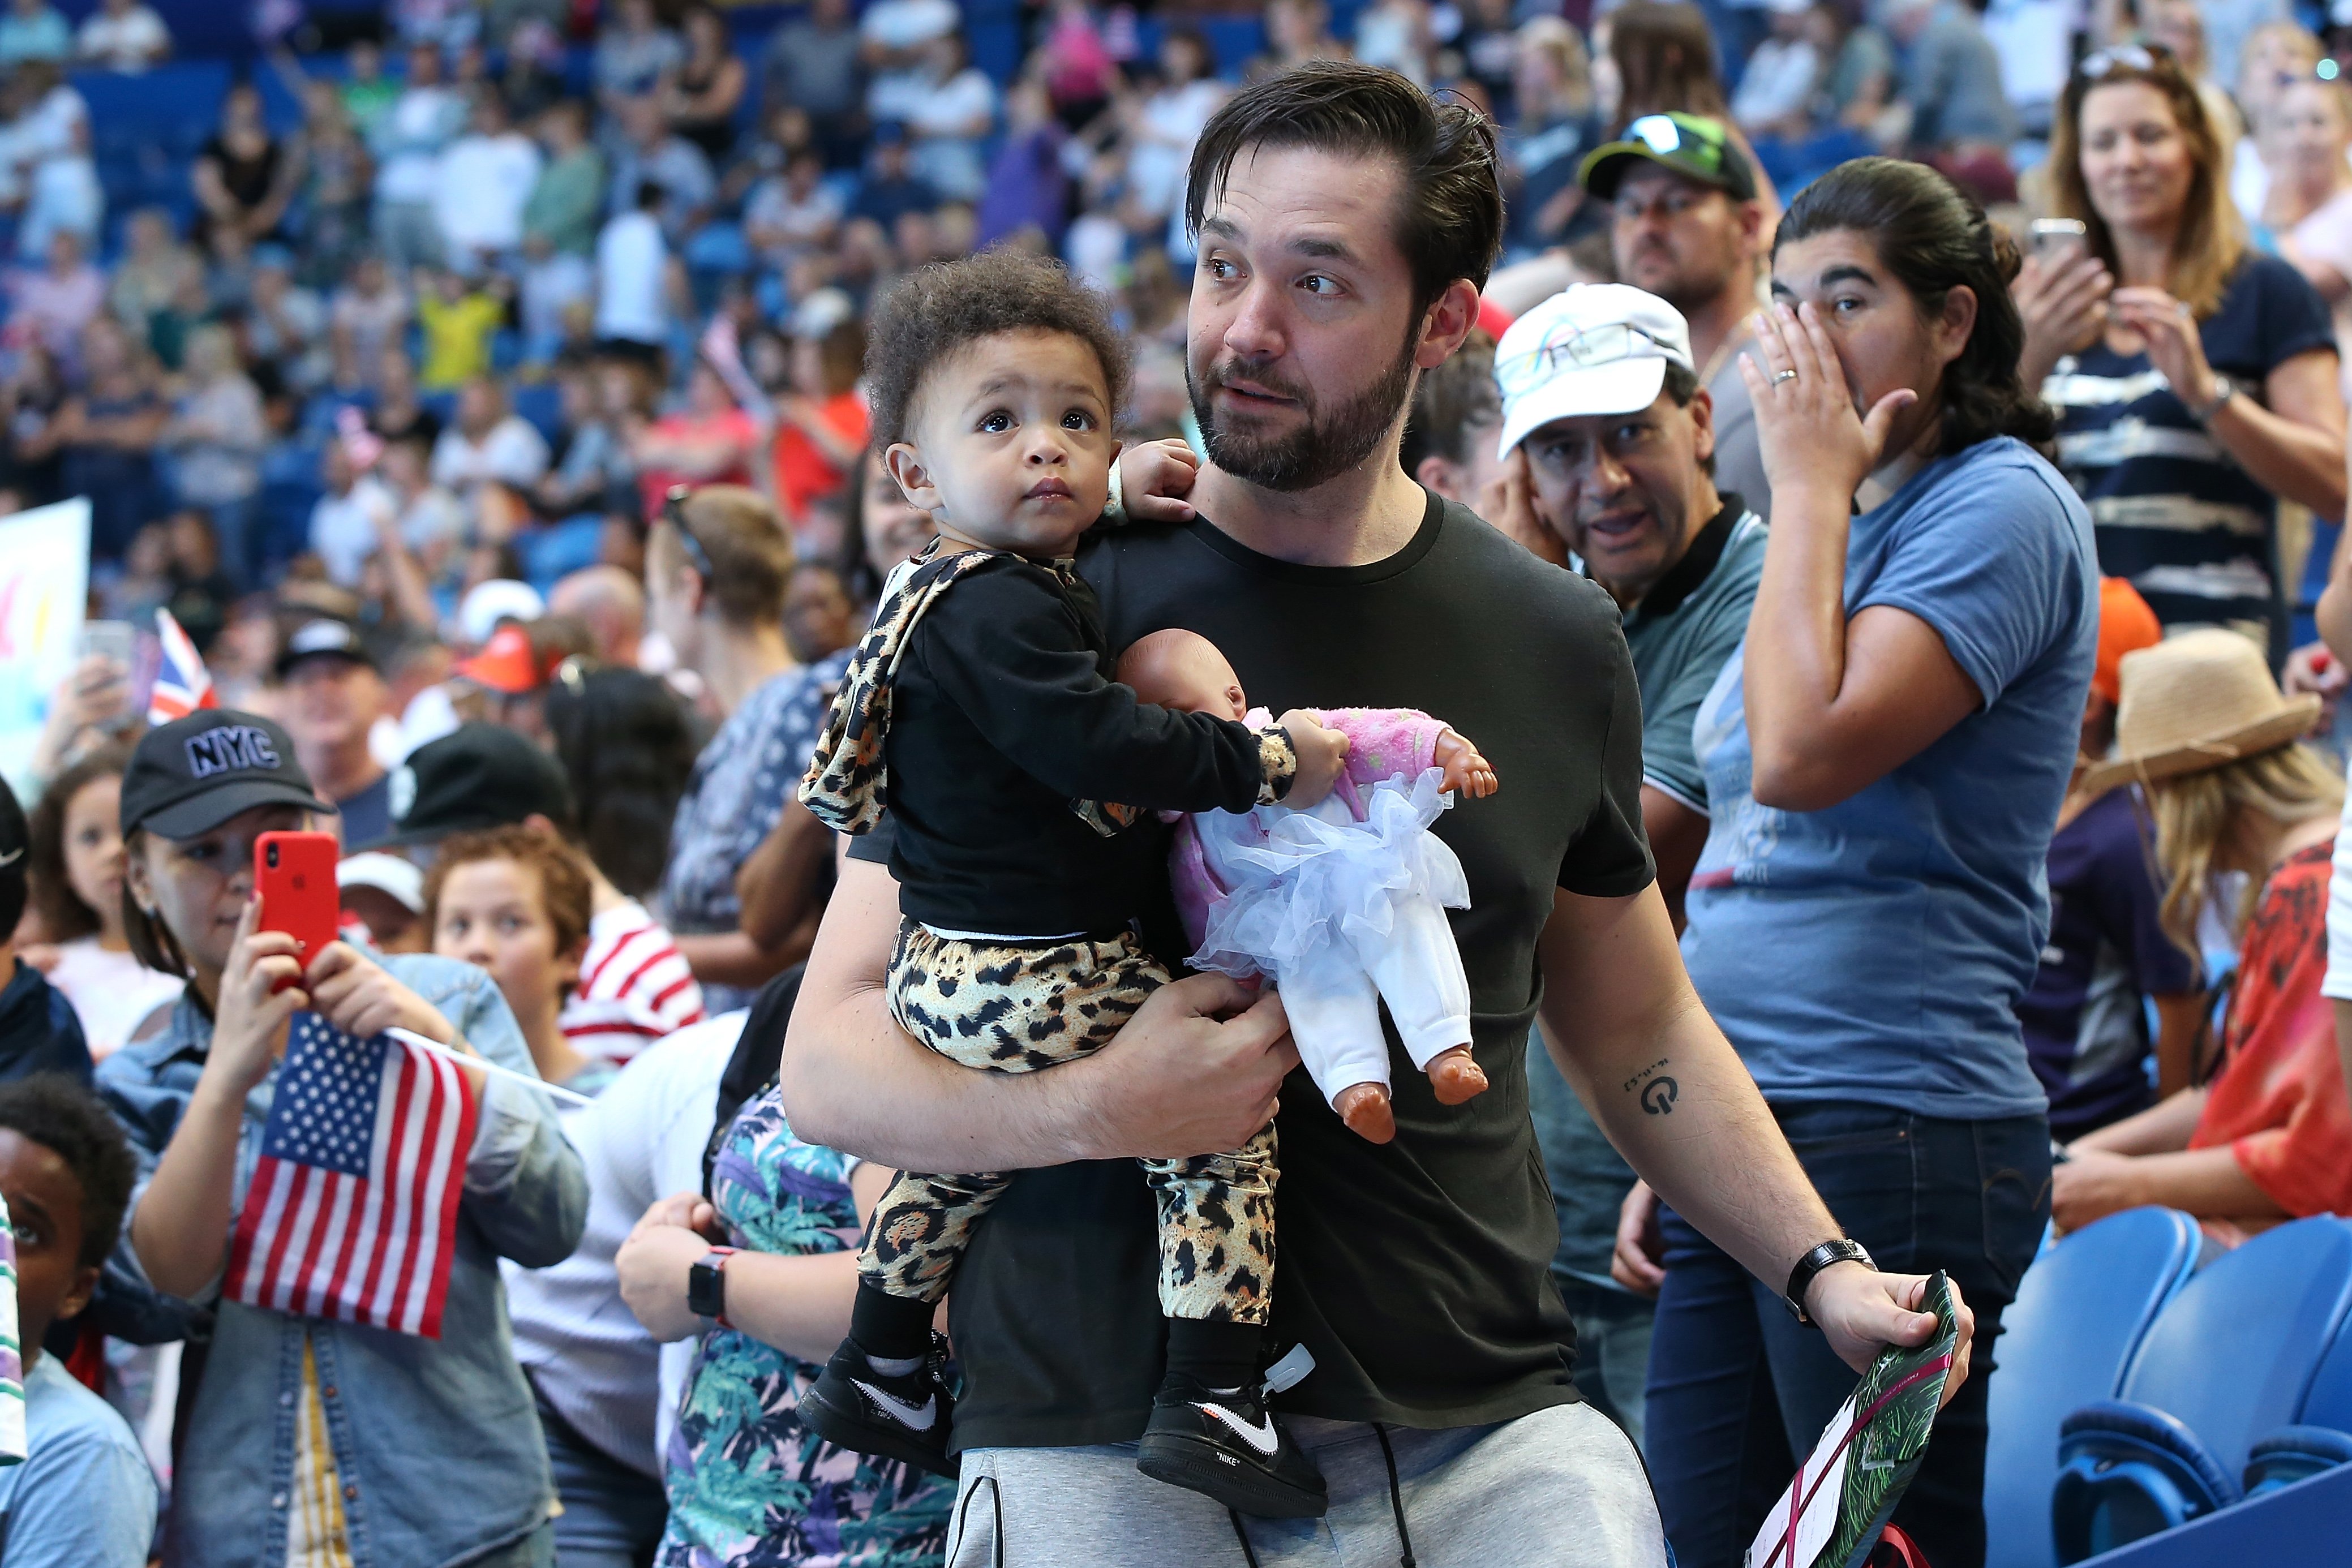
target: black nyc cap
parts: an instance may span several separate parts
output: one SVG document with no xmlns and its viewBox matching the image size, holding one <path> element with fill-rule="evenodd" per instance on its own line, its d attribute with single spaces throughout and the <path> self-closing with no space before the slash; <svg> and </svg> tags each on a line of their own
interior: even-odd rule
<svg viewBox="0 0 2352 1568">
<path fill-rule="evenodd" d="M 562 766 L 530 740 L 508 728 L 476 721 L 416 748 L 392 776 L 391 789 L 394 833 L 373 849 L 433 843 L 454 833 L 519 823 L 532 814 L 543 815 L 562 830 L 572 826 L 573 801 Z"/>
<path fill-rule="evenodd" d="M 122 832 L 143 827 L 170 839 L 187 838 L 208 831 L 241 812 L 263 805 L 282 804 L 330 814 L 337 809 L 317 796 L 295 757 L 290 738 L 276 723 L 260 716 L 226 709 L 206 709 L 149 731 L 138 743 L 122 780 L 120 810 Z"/>
</svg>

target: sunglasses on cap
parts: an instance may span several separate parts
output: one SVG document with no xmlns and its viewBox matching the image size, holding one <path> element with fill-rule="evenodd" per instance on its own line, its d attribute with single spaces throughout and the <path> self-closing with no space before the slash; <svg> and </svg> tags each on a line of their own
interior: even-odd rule
<svg viewBox="0 0 2352 1568">
<path fill-rule="evenodd" d="M 1638 140 L 1653 152 L 1663 156 L 1680 152 L 1696 157 L 1712 168 L 1720 168 L 1725 141 L 1720 132 L 1707 133 L 1713 128 L 1685 127 L 1665 113 L 1641 116 L 1627 126 L 1620 140 Z"/>
<path fill-rule="evenodd" d="M 1674 358 L 1653 334 L 1635 325 L 1622 322 L 1599 324 L 1548 339 L 1532 350 L 1496 361 L 1495 376 L 1506 398 L 1515 398 L 1567 369 L 1586 369 L 1637 359 Z"/>
<path fill-rule="evenodd" d="M 2100 49 L 2086 55 L 2075 68 L 2074 76 L 2081 81 L 2095 83 L 2119 70 L 2151 72 L 2158 68 L 2159 64 L 2176 64 L 2171 52 L 2159 44 L 2123 43 Z"/>
<path fill-rule="evenodd" d="M 675 528 L 688 557 L 689 562 L 707 581 L 715 580 L 716 573 L 710 557 L 684 517 L 683 507 L 693 493 L 693 486 L 681 484 L 670 486 L 667 493 L 662 517 Z"/>
</svg>

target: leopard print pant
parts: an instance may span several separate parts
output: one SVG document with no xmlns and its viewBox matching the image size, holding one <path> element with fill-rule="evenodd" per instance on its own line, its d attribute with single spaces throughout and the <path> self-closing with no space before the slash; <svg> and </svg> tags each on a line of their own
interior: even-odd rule
<svg viewBox="0 0 2352 1568">
<path fill-rule="evenodd" d="M 1003 1072 L 1034 1071 L 1087 1056 L 1108 1040 L 1170 974 L 1131 937 L 1028 945 L 985 944 L 940 936 L 912 920 L 904 923 L 887 975 L 893 1016 L 928 1047 L 967 1067 Z M 1167 1317 L 1263 1325 L 1267 1320 L 1274 1260 L 1275 1133 L 1271 1123 L 1239 1150 L 1178 1160 L 1142 1160 L 1160 1215 L 1160 1307 Z M 944 1297 L 973 1228 L 1012 1179 L 1008 1174 L 933 1175 L 903 1172 L 894 1179 L 877 1207 L 860 1259 L 861 1280 L 893 1295 L 933 1302 Z"/>
</svg>

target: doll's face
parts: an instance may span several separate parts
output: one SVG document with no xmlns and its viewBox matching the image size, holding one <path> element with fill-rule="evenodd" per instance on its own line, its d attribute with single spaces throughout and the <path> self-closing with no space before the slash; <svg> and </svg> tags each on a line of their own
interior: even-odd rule
<svg viewBox="0 0 2352 1568">
<path fill-rule="evenodd" d="M 1132 644 L 1120 659 L 1118 675 L 1141 700 L 1175 710 L 1213 713 L 1240 722 L 1248 712 L 1248 702 L 1236 674 L 1221 652 L 1204 637 L 1171 628 L 1148 636 Z"/>
<path fill-rule="evenodd" d="M 1107 505 L 1110 467 L 1120 446 L 1110 430 L 1112 412 L 1103 367 L 1087 343 L 1065 332 L 1026 330 L 994 334 L 966 343 L 920 381 L 905 439 L 889 447 L 885 460 L 907 497 L 952 539 L 1034 557 L 1066 556 Z"/>
</svg>

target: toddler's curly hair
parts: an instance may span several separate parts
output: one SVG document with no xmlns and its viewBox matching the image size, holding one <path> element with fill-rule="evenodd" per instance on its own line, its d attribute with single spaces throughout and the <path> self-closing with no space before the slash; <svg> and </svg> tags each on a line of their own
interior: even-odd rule
<svg viewBox="0 0 2352 1568">
<path fill-rule="evenodd" d="M 908 439 L 925 379 L 971 341 L 1002 333 L 1035 330 L 1066 333 L 1085 341 L 1101 365 L 1114 422 L 1125 401 L 1130 375 L 1130 357 L 1104 298 L 1057 262 L 1003 249 L 917 269 L 894 286 L 874 309 L 866 358 L 873 445 L 877 452 Z"/>
</svg>

